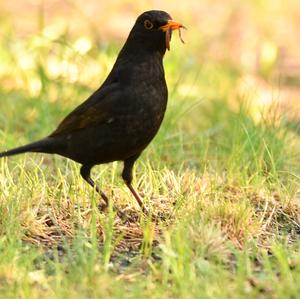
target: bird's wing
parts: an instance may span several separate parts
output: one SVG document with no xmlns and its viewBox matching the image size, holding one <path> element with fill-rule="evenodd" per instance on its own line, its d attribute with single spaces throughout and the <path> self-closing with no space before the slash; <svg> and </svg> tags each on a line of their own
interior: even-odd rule
<svg viewBox="0 0 300 299">
<path fill-rule="evenodd" d="M 112 111 L 120 98 L 122 91 L 121 91 L 118 83 L 113 83 L 100 88 L 85 101 L 74 110 L 62 121 L 54 132 L 49 136 L 53 136 L 70 133 L 74 131 L 98 125 L 102 123 L 109 122 L 109 120 L 112 116 Z"/>
</svg>

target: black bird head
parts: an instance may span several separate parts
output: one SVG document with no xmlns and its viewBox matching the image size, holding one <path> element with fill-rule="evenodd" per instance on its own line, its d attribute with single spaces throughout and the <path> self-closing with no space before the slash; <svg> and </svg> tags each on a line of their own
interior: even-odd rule
<svg viewBox="0 0 300 299">
<path fill-rule="evenodd" d="M 163 11 L 155 10 L 145 12 L 138 17 L 135 24 L 132 29 L 126 42 L 127 46 L 131 48 L 135 48 L 135 52 L 141 49 L 148 51 L 160 52 L 163 56 L 166 51 L 166 49 L 170 50 L 170 45 L 171 35 L 172 31 L 178 29 L 185 28 L 182 24 L 172 20 L 171 16 L 167 13 Z"/>
</svg>

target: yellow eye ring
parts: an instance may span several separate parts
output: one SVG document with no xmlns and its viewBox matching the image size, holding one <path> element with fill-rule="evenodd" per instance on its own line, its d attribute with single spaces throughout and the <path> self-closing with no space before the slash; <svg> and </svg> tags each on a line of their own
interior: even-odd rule
<svg viewBox="0 0 300 299">
<path fill-rule="evenodd" d="M 145 20 L 144 23 L 144 27 L 148 30 L 152 29 L 154 25 L 153 24 L 151 21 L 147 20 Z"/>
</svg>

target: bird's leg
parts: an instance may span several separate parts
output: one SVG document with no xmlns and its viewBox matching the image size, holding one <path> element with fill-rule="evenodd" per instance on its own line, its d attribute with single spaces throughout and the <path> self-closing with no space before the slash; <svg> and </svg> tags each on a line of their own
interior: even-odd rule
<svg viewBox="0 0 300 299">
<path fill-rule="evenodd" d="M 140 207 L 145 214 L 149 213 L 148 212 L 143 203 L 142 200 L 131 184 L 132 182 L 132 172 L 133 166 L 135 162 L 139 155 L 136 155 L 124 161 L 124 166 L 122 174 L 122 177 L 127 186 L 135 198 Z"/>
<path fill-rule="evenodd" d="M 80 168 L 80 173 L 83 179 L 97 191 L 101 196 L 104 201 L 105 201 L 105 205 L 104 209 L 109 206 L 109 201 L 107 197 L 99 188 L 95 183 L 91 177 L 90 178 L 90 174 L 92 166 L 88 165 L 82 165 L 81 170 Z"/>
</svg>

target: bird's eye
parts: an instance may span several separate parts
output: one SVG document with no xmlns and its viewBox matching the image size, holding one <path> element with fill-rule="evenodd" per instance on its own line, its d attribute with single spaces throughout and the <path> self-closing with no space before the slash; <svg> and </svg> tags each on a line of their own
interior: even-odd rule
<svg viewBox="0 0 300 299">
<path fill-rule="evenodd" d="M 148 30 L 152 29 L 154 25 L 153 24 L 151 21 L 147 20 L 145 20 L 144 23 L 144 27 Z"/>
</svg>

